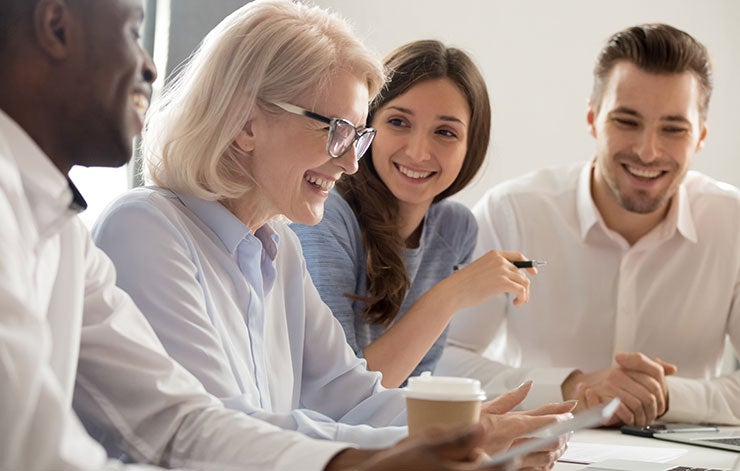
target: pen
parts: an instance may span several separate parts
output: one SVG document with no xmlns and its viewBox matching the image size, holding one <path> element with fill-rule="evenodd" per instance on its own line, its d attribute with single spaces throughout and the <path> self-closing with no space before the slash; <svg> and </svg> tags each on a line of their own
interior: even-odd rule
<svg viewBox="0 0 740 471">
<path fill-rule="evenodd" d="M 534 260 L 528 260 L 524 261 L 512 261 L 513 264 L 518 268 L 524 268 L 541 267 L 547 264 L 547 262 L 546 261 Z"/>
<path fill-rule="evenodd" d="M 541 267 L 547 264 L 547 261 L 533 260 L 526 260 L 524 261 L 510 261 L 514 266 L 518 268 L 534 268 Z M 452 267 L 455 271 L 463 268 L 467 265 L 463 264 L 459 264 Z"/>
</svg>

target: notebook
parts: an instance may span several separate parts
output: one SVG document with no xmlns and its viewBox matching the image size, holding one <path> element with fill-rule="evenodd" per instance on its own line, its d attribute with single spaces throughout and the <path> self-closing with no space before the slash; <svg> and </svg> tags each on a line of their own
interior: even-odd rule
<svg viewBox="0 0 740 471">
<path fill-rule="evenodd" d="M 532 439 L 512 447 L 508 450 L 502 453 L 497 454 L 481 463 L 482 466 L 494 465 L 506 463 L 512 459 L 538 450 L 555 441 L 561 436 L 565 434 L 586 428 L 590 428 L 600 426 L 605 422 L 609 420 L 616 411 L 620 403 L 619 398 L 614 398 L 609 402 L 577 414 L 569 419 L 538 430 L 534 434 L 537 438 Z"/>
</svg>

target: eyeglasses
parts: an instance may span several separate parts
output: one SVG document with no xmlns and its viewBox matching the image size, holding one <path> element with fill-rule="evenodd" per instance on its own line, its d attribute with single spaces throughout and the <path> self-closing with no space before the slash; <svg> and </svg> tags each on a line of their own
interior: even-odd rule
<svg viewBox="0 0 740 471">
<path fill-rule="evenodd" d="M 359 128 L 355 127 L 353 123 L 343 118 L 329 118 L 313 112 L 291 104 L 283 102 L 273 102 L 272 104 L 290 113 L 307 117 L 329 125 L 329 131 L 327 143 L 327 151 L 331 158 L 338 158 L 345 154 L 350 148 L 354 144 L 356 158 L 358 160 L 363 156 L 370 146 L 376 134 L 376 129 L 369 127 Z"/>
</svg>

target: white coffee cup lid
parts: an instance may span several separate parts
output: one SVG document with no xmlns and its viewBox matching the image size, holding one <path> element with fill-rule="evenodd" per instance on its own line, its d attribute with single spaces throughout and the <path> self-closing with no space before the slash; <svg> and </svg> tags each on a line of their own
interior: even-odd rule
<svg viewBox="0 0 740 471">
<path fill-rule="evenodd" d="M 485 400 L 485 392 L 481 389 L 480 382 L 474 379 L 461 377 L 432 376 L 430 372 L 425 372 L 418 376 L 409 378 L 407 385 L 404 391 L 405 396 L 409 398 L 432 400 L 466 401 Z"/>
</svg>

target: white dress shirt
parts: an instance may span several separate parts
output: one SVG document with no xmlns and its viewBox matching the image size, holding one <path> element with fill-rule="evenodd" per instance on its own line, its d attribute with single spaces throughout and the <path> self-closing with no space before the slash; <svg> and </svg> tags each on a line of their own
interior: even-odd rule
<svg viewBox="0 0 740 471">
<path fill-rule="evenodd" d="M 532 279 L 529 302 L 516 309 L 509 298 L 498 296 L 479 306 L 462 311 L 453 318 L 448 337 L 449 344 L 437 371 L 481 377 L 490 392 L 499 392 L 531 377 L 535 384 L 525 407 L 562 399 L 560 385 L 573 370 L 593 371 L 612 366 L 615 353 L 637 351 L 678 365 L 678 374 L 667 378 L 671 404 L 665 420 L 740 424 L 740 372 L 720 376 L 723 351 L 727 334 L 737 351 L 740 339 L 740 191 L 696 172 L 689 172 L 672 201 L 665 220 L 631 247 L 623 237 L 606 227 L 590 195 L 591 163 L 581 163 L 538 171 L 492 188 L 473 209 L 480 227 L 476 255 L 491 249 L 520 250 L 527 256 L 548 261 Z"/>
<path fill-rule="evenodd" d="M 320 297 L 308 273 L 297 237 L 282 220 L 269 222 L 251 234 L 250 229 L 221 204 L 153 187 L 132 190 L 110 205 L 99 218 L 92 233 L 96 244 L 109 255 L 118 272 L 117 284 L 133 298 L 151 324 L 169 354 L 200 380 L 207 390 L 230 407 L 291 430 L 298 430 L 312 437 L 349 442 L 366 447 L 388 446 L 407 435 L 405 402 L 400 390 L 384 390 L 379 373 L 367 371 L 365 361 L 357 358 L 346 341 L 344 331 Z"/>
<path fill-rule="evenodd" d="M 73 394 L 75 410 L 89 425 L 104 432 L 113 448 L 120 448 L 137 461 L 199 469 L 322 469 L 331 457 L 347 445 L 315 440 L 223 408 L 219 401 L 205 392 L 197 380 L 168 356 L 143 316 L 125 293 L 114 285 L 115 274 L 112 263 L 96 246 L 70 206 L 83 205 L 84 201 L 47 157 L 14 121 L 0 110 L 0 302 L 0 470 L 98 470 L 106 466 L 107 454 L 86 432 L 72 408 Z"/>
</svg>

